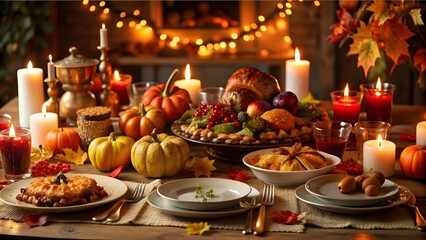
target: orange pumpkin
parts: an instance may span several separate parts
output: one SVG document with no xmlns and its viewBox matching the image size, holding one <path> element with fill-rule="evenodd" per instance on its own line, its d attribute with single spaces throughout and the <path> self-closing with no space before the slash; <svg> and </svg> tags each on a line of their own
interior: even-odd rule
<svg viewBox="0 0 426 240">
<path fill-rule="evenodd" d="M 69 148 L 73 150 L 74 151 L 78 150 L 78 148 L 80 145 L 80 137 L 77 131 L 71 128 L 60 128 L 49 131 L 45 138 L 45 147 L 50 150 L 54 152 L 54 154 L 63 153 L 62 149 Z"/>
<path fill-rule="evenodd" d="M 168 80 L 166 84 L 162 84 L 154 86 L 148 89 L 144 94 L 141 101 L 144 105 L 150 105 L 158 108 L 164 111 L 168 125 L 181 117 L 185 111 L 189 109 L 192 102 L 188 91 L 180 88 L 174 85 L 172 85 L 173 79 L 177 72 L 175 70 Z"/>
<path fill-rule="evenodd" d="M 161 109 L 148 105 L 141 104 L 138 106 L 134 106 L 126 111 L 120 116 L 119 121 L 119 128 L 125 135 L 137 140 L 144 136 L 151 134 L 151 133 L 155 127 L 159 133 L 160 132 L 164 131 L 166 123 L 166 117 L 164 113 Z"/>
<path fill-rule="evenodd" d="M 400 156 L 400 166 L 405 175 L 412 178 L 419 179 L 426 179 L 426 147 L 419 145 L 412 145 L 405 148 L 402 152 Z"/>
</svg>

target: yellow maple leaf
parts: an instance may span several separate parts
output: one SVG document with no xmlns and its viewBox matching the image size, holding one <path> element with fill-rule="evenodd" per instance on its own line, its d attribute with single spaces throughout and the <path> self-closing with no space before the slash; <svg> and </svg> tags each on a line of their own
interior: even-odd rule
<svg viewBox="0 0 426 240">
<path fill-rule="evenodd" d="M 78 165 L 83 165 L 84 163 L 87 159 L 87 153 L 85 152 L 79 147 L 77 150 L 78 151 L 74 151 L 70 148 L 66 148 L 62 149 L 65 154 L 57 154 L 56 157 L 61 160 L 66 162 L 70 162 L 75 164 Z"/>
<path fill-rule="evenodd" d="M 210 230 L 210 227 L 208 223 L 206 222 L 201 222 L 197 223 L 192 223 L 187 226 L 185 230 L 186 233 L 192 235 L 201 235 L 205 232 Z"/>
<path fill-rule="evenodd" d="M 44 160 L 48 160 L 53 157 L 53 151 L 49 150 L 51 149 L 41 148 L 33 148 L 35 147 L 31 148 L 31 154 L 30 159 L 32 163 L 33 163 Z"/>
<path fill-rule="evenodd" d="M 387 15 L 388 18 L 389 16 L 388 11 L 388 7 L 387 3 L 383 0 L 374 0 L 374 2 L 366 9 L 369 11 L 373 12 L 374 14 L 374 19 L 376 20 L 380 18 L 383 18 L 383 15 Z"/>
<path fill-rule="evenodd" d="M 416 25 L 424 25 L 424 23 L 422 19 L 421 13 L 421 9 L 419 8 L 415 9 L 411 9 L 409 13 L 413 20 L 413 23 Z"/>
<path fill-rule="evenodd" d="M 203 158 L 193 157 L 193 162 L 191 167 L 190 170 L 194 172 L 195 176 L 196 177 L 203 176 L 210 177 L 211 173 L 211 171 L 216 170 L 216 167 L 213 166 L 213 164 L 215 160 L 209 160 L 209 158 L 207 157 Z"/>
</svg>

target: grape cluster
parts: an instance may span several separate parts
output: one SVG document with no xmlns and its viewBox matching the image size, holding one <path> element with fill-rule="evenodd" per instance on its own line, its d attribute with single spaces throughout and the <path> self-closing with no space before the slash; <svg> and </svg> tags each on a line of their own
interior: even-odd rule
<svg viewBox="0 0 426 240">
<path fill-rule="evenodd" d="M 206 128 L 209 129 L 218 124 L 225 123 L 233 122 L 236 127 L 242 126 L 241 125 L 240 121 L 238 121 L 237 116 L 233 109 L 232 103 L 227 104 L 221 103 L 217 103 L 219 104 L 208 104 L 210 105 L 204 104 L 200 105 L 196 110 L 196 113 L 191 117 L 195 117 L 208 116 L 208 118 L 207 118 L 209 122 Z"/>
<path fill-rule="evenodd" d="M 53 175 L 58 173 L 61 171 L 64 173 L 71 171 L 71 165 L 69 164 L 65 164 L 61 162 L 57 162 L 56 164 L 51 164 L 46 160 L 45 160 L 37 162 L 34 166 L 31 167 L 31 176 L 34 177 L 44 177 L 48 175 Z"/>
<path fill-rule="evenodd" d="M 346 171 L 349 175 L 358 175 L 363 173 L 363 169 L 362 165 L 357 162 L 351 158 L 348 159 L 342 162 L 336 166 L 337 169 Z"/>
</svg>

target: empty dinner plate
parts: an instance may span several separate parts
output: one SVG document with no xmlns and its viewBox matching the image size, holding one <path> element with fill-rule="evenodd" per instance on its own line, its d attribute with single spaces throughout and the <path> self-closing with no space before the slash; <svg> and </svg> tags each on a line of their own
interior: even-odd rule
<svg viewBox="0 0 426 240">
<path fill-rule="evenodd" d="M 184 179 L 167 182 L 159 187 L 157 191 L 160 196 L 166 199 L 173 205 L 180 208 L 195 210 L 211 210 L 227 208 L 237 205 L 241 200 L 246 198 L 250 193 L 252 189 L 250 186 L 242 182 L 228 179 L 212 178 L 187 178 L 189 179 Z M 205 193 L 209 191 L 214 195 L 209 197 L 201 198 L 197 198 L 196 189 Z"/>
<path fill-rule="evenodd" d="M 366 206 L 376 204 L 385 201 L 395 195 L 398 191 L 398 186 L 391 181 L 386 179 L 384 183 L 380 188 L 379 193 L 375 196 L 368 196 L 362 191 L 355 191 L 351 193 L 341 193 L 338 189 L 338 183 L 347 175 L 334 174 L 316 177 L 310 180 L 305 184 L 305 188 L 309 193 L 323 201 L 329 202 L 329 203 L 342 206 Z"/>
</svg>

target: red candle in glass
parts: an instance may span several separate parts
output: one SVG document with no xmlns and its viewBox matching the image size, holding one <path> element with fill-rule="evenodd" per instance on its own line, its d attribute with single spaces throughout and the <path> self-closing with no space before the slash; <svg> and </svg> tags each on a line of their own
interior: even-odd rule
<svg viewBox="0 0 426 240">
<path fill-rule="evenodd" d="M 347 122 L 351 124 L 358 122 L 361 105 L 362 96 L 361 92 L 355 91 L 350 91 L 347 83 L 344 91 L 334 91 L 330 94 L 332 99 L 334 118 L 335 121 L 340 121 Z"/>
<path fill-rule="evenodd" d="M 121 106 L 122 105 L 127 105 L 130 103 L 128 95 L 128 89 L 130 86 L 132 82 L 132 78 L 130 75 L 126 74 L 121 74 L 117 71 L 114 72 L 114 77 L 111 82 L 111 89 L 118 94 Z"/>
<path fill-rule="evenodd" d="M 0 133 L 0 150 L 5 177 L 7 180 L 15 181 L 29 176 L 31 148 L 31 137 L 29 129 L 14 129 L 12 124 L 9 130 L 5 130 Z"/>
<path fill-rule="evenodd" d="M 385 83 L 381 85 L 380 78 L 379 78 L 375 87 L 371 85 L 367 84 L 361 85 L 365 95 L 366 101 L 366 112 L 367 116 L 366 117 L 368 121 L 382 121 L 391 123 L 392 116 L 393 94 L 395 87 L 394 85 Z"/>
</svg>

